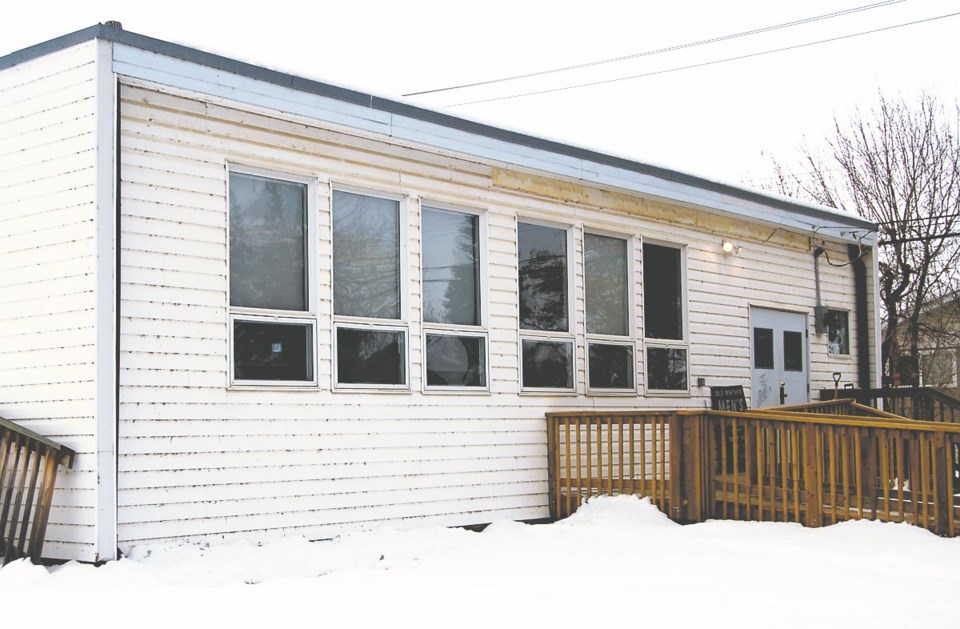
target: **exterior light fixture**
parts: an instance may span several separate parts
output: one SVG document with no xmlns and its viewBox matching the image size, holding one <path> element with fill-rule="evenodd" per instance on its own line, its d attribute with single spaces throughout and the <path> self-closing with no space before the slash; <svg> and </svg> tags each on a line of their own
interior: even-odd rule
<svg viewBox="0 0 960 629">
<path fill-rule="evenodd" d="M 722 241 L 721 248 L 724 254 L 739 254 L 741 250 L 741 247 L 737 245 L 732 241 L 728 239 L 723 239 Z"/>
</svg>

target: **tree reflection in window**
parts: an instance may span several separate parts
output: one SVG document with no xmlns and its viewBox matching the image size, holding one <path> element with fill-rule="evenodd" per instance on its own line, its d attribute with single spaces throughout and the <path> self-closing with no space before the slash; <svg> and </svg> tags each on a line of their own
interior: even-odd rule
<svg viewBox="0 0 960 629">
<path fill-rule="evenodd" d="M 520 223 L 518 228 L 520 318 L 521 329 L 561 332 L 569 331 L 568 315 L 567 234 L 565 230 L 529 224 Z"/>
</svg>

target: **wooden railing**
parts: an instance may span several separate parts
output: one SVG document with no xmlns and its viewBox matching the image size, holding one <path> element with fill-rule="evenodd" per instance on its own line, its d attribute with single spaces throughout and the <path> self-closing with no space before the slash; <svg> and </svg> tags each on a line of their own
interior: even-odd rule
<svg viewBox="0 0 960 629">
<path fill-rule="evenodd" d="M 71 469 L 75 456 L 74 451 L 4 419 L 0 419 L 0 514 L 0 566 L 19 558 L 28 557 L 38 561 L 41 556 L 59 465 Z"/>
<path fill-rule="evenodd" d="M 878 407 L 882 404 L 884 410 L 897 415 L 917 420 L 952 423 L 960 423 L 960 398 L 944 391 L 931 387 L 894 387 L 878 389 L 824 389 L 820 391 L 820 400 L 833 400 L 835 396 L 852 399 L 865 406 Z"/>
<path fill-rule="evenodd" d="M 795 522 L 815 526 L 862 518 L 895 522 L 909 522 L 944 535 L 957 535 L 960 504 L 954 494 L 960 486 L 957 463 L 960 458 L 960 426 L 892 418 L 768 411 L 729 413 L 698 411 L 658 412 L 548 413 L 549 474 L 551 515 L 560 518 L 574 512 L 584 498 L 597 495 L 634 494 L 649 496 L 672 520 L 695 523 L 709 518 Z"/>
<path fill-rule="evenodd" d="M 788 412 L 833 415 L 858 416 L 884 418 L 902 420 L 906 418 L 896 414 L 878 409 L 872 406 L 862 404 L 852 398 L 839 398 L 786 406 L 776 407 L 772 409 L 757 408 L 752 411 L 761 413 L 768 412 L 779 413 Z"/>
</svg>

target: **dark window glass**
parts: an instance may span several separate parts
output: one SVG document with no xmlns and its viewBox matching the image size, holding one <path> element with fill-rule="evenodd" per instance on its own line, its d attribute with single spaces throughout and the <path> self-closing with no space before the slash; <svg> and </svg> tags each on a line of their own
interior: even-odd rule
<svg viewBox="0 0 960 629">
<path fill-rule="evenodd" d="M 803 336 L 801 332 L 784 331 L 783 335 L 784 357 L 784 369 L 787 371 L 803 371 Z"/>
<path fill-rule="evenodd" d="M 601 344 L 589 344 L 589 384 L 591 388 L 600 389 L 634 389 L 634 371 L 633 348 L 629 346 Z"/>
<path fill-rule="evenodd" d="M 306 185 L 234 173 L 230 177 L 229 201 L 230 205 L 230 247 L 229 264 L 231 306 L 307 311 L 306 274 Z"/>
<path fill-rule="evenodd" d="M 521 223 L 518 226 L 520 325 L 521 329 L 568 332 L 567 260 L 567 235 L 565 230 Z"/>
<path fill-rule="evenodd" d="M 684 391 L 688 390 L 687 369 L 687 349 L 665 348 L 647 348 L 647 357 L 648 388 L 652 390 L 680 390 Z"/>
<path fill-rule="evenodd" d="M 347 328 L 337 328 L 337 382 L 343 384 L 365 384 L 398 385 L 406 384 L 404 333 L 400 331 Z"/>
<path fill-rule="evenodd" d="M 427 364 L 427 385 L 432 386 L 449 386 L 482 387 L 486 385 L 484 339 L 480 337 L 464 337 L 449 335 L 426 334 L 427 350 L 426 356 Z"/>
<path fill-rule="evenodd" d="M 825 322 L 828 333 L 828 353 L 833 354 L 850 354 L 849 343 L 848 311 L 828 310 L 825 317 Z"/>
<path fill-rule="evenodd" d="M 645 244 L 643 248 L 644 312 L 645 336 L 651 338 L 683 340 L 683 313 L 682 302 L 683 296 L 681 270 L 681 249 L 650 244 Z"/>
<path fill-rule="evenodd" d="M 522 378 L 524 387 L 541 388 L 573 389 L 573 346 L 571 342 L 563 342 L 522 340 Z"/>
<path fill-rule="evenodd" d="M 429 208 L 424 208 L 422 222 L 423 280 L 423 315 L 424 321 L 466 325 L 480 325 L 478 216 Z"/>
<path fill-rule="evenodd" d="M 622 239 L 586 234 L 584 242 L 586 314 L 586 328 L 588 333 L 624 336 L 628 335 L 627 247 L 627 243 Z"/>
<path fill-rule="evenodd" d="M 754 367 L 758 369 L 774 369 L 773 329 L 764 328 L 754 328 Z"/>
<path fill-rule="evenodd" d="M 310 325 L 299 323 L 282 323 L 234 320 L 234 380 L 291 381 L 309 382 L 313 380 L 312 329 Z"/>
<path fill-rule="evenodd" d="M 399 201 L 390 200 L 339 191 L 333 191 L 333 224 L 334 312 L 338 315 L 391 319 L 400 319 Z"/>
</svg>

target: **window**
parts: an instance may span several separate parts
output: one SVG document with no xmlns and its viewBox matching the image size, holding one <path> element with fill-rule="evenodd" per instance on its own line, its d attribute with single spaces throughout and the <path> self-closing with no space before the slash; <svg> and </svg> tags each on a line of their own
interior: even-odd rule
<svg viewBox="0 0 960 629">
<path fill-rule="evenodd" d="M 569 232 L 565 229 L 521 222 L 518 226 L 519 325 L 521 332 L 521 384 L 523 389 L 554 389 L 573 390 L 574 338 L 571 332 L 570 319 L 568 243 Z"/>
<path fill-rule="evenodd" d="M 783 331 L 783 338 L 784 366 L 784 371 L 803 371 L 803 333 L 794 331 Z"/>
<path fill-rule="evenodd" d="M 231 320 L 230 327 L 232 355 L 231 366 L 231 384 L 315 384 L 315 319 L 311 313 L 308 285 L 309 267 L 308 184 L 232 171 L 229 177 L 229 265 Z"/>
<path fill-rule="evenodd" d="M 584 239 L 585 298 L 588 370 L 588 387 L 593 390 L 635 391 L 634 343 L 631 338 L 629 304 L 628 241 L 623 239 L 586 233 Z"/>
<path fill-rule="evenodd" d="M 770 370 L 774 369 L 774 344 L 773 329 L 754 327 L 754 368 Z"/>
<path fill-rule="evenodd" d="M 926 386 L 941 387 L 957 387 L 956 353 L 956 348 L 942 348 L 937 350 L 921 350 L 921 368 L 922 384 Z"/>
<path fill-rule="evenodd" d="M 850 353 L 849 340 L 849 330 L 848 311 L 828 310 L 826 313 L 824 322 L 827 329 L 828 337 L 828 354 L 834 354 L 847 355 Z"/>
<path fill-rule="evenodd" d="M 473 214 L 424 206 L 422 213 L 422 299 L 425 345 L 425 380 L 427 388 L 483 388 L 487 386 L 487 335 L 482 327 L 480 249 L 480 216 Z"/>
<path fill-rule="evenodd" d="M 336 350 L 335 383 L 344 386 L 391 388 L 404 388 L 407 384 L 407 328 L 403 321 L 400 203 L 396 200 L 337 190 L 333 194 L 333 298 Z"/>
<path fill-rule="evenodd" d="M 688 391 L 688 348 L 686 340 L 683 250 L 678 247 L 645 243 L 643 250 L 644 327 L 646 342 L 646 356 L 647 386 L 650 391 Z"/>
</svg>

